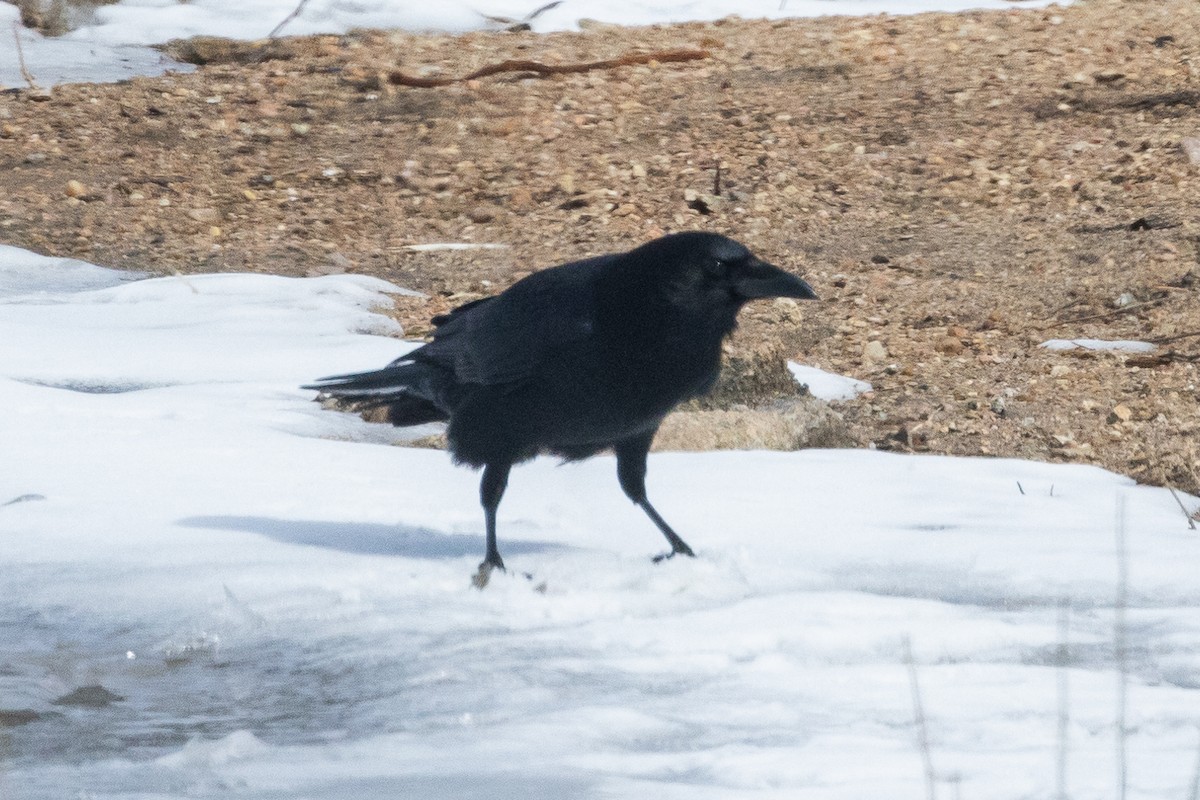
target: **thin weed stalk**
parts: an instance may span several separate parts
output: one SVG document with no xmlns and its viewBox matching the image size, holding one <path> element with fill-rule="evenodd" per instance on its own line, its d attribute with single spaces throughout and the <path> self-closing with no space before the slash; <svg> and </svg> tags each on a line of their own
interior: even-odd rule
<svg viewBox="0 0 1200 800">
<path fill-rule="evenodd" d="M 902 641 L 902 654 L 909 676 L 918 748 L 922 757 L 925 779 L 927 800 L 936 800 L 936 776 L 932 760 L 927 724 L 913 651 L 910 638 L 906 635 Z"/>
</svg>

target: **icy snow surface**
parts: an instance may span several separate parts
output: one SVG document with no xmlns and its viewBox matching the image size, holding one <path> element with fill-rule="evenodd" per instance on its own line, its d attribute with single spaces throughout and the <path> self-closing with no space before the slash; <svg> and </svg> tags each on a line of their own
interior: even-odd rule
<svg viewBox="0 0 1200 800">
<path fill-rule="evenodd" d="M 31 73 L 42 84 L 84 81 L 113 81 L 141 74 L 156 74 L 168 69 L 191 70 L 166 58 L 148 45 L 201 34 L 250 40 L 265 37 L 297 8 L 297 0 L 122 0 L 97 7 L 94 21 L 58 39 L 46 39 L 28 30 L 22 33 L 23 51 Z M 535 18 L 531 24 L 536 32 L 576 29 L 580 19 L 589 18 L 616 24 L 634 25 L 718 19 L 735 13 L 748 18 L 810 17 L 831 14 L 905 14 L 939 10 L 1039 8 L 1049 4 L 1043 0 L 784 0 L 566 0 Z M 419 31 L 439 30 L 457 33 L 491 27 L 485 15 L 520 19 L 543 4 L 540 0 L 453 0 L 424 4 L 376 0 L 308 0 L 299 15 L 284 27 L 282 35 L 340 33 L 355 28 L 398 28 Z M 0 86 L 24 86 L 14 46 L 0 45 Z M 15 4 L 0 1 L 0 29 L 8 29 L 20 16 Z"/>
<path fill-rule="evenodd" d="M 700 553 L 697 559 L 650 564 L 664 542 L 619 490 L 610 456 L 560 468 L 545 458 L 515 469 L 501 512 L 501 547 L 512 571 L 480 593 L 468 585 L 483 550 L 475 473 L 452 466 L 445 452 L 389 446 L 392 430 L 318 407 L 298 384 L 325 374 L 378 366 L 405 350 L 392 324 L 374 312 L 390 287 L 373 278 L 218 275 L 122 282 L 123 275 L 5 247 L 0 264 L 8 288 L 0 303 L 0 712 L 31 710 L 39 719 L 0 731 L 0 796 L 5 800 L 223 798 L 517 798 L 521 799 L 925 798 L 902 640 L 911 636 L 940 792 L 970 798 L 1049 797 L 1054 792 L 1058 599 L 1069 599 L 1069 796 L 1078 800 L 1113 796 L 1117 671 L 1112 642 L 1117 500 L 1124 497 L 1129 570 L 1129 798 L 1186 798 L 1195 761 L 1200 704 L 1200 541 L 1169 494 L 1092 467 L 844 451 L 653 454 L 648 485 L 658 507 Z M 53 700 L 95 683 L 124 698 L 102 709 L 54 704 Z"/>
<path fill-rule="evenodd" d="M 1122 352 L 1153 352 L 1157 347 L 1152 343 L 1133 340 L 1063 339 L 1053 339 L 1044 342 L 1039 346 L 1050 350 L 1061 351 L 1078 349 L 1115 351 Z"/>
<path fill-rule="evenodd" d="M 826 401 L 840 401 L 849 400 L 872 389 L 871 384 L 860 380 L 827 372 L 817 368 L 788 361 L 788 368 L 798 383 L 805 385 L 813 396 Z"/>
</svg>

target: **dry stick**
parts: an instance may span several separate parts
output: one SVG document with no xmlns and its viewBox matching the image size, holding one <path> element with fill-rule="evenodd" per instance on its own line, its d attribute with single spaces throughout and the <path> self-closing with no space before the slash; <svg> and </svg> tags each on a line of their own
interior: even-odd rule
<svg viewBox="0 0 1200 800">
<path fill-rule="evenodd" d="M 1118 800 L 1126 800 L 1128 780 L 1127 761 L 1127 683 L 1128 673 L 1126 632 L 1126 614 L 1129 578 L 1126 542 L 1126 499 L 1124 494 L 1118 494 L 1116 511 L 1117 517 L 1116 534 L 1117 585 L 1114 607 L 1114 653 L 1117 663 L 1118 674 L 1117 697 L 1117 739 L 1116 743 L 1117 755 Z"/>
<path fill-rule="evenodd" d="M 1131 312 L 1149 306 L 1160 305 L 1171 297 L 1162 297 L 1131 304 L 1118 309 L 1066 320 L 1054 320 L 1038 329 L 1042 330 L 1068 323 L 1076 323 L 1108 318 Z"/>
<path fill-rule="evenodd" d="M 590 62 L 559 64 L 548 64 L 526 60 L 508 60 L 486 66 L 464 76 L 452 77 L 424 77 L 414 76 L 398 71 L 392 71 L 387 78 L 391 84 L 420 88 L 436 88 L 507 72 L 532 72 L 540 76 L 580 73 L 601 69 L 610 69 L 653 62 L 684 62 L 708 58 L 711 54 L 706 50 L 672 50 L 647 53 L 631 53 L 612 59 Z"/>
<path fill-rule="evenodd" d="M 910 683 L 914 713 L 914 722 L 917 730 L 918 746 L 922 756 L 923 762 L 927 796 L 928 800 L 936 800 L 935 772 L 932 760 L 927 726 L 918 679 L 915 661 L 912 650 L 910 637 L 906 634 L 902 640 L 902 656 L 908 671 Z"/>
<path fill-rule="evenodd" d="M 1067 789 L 1067 770 L 1069 735 L 1069 688 L 1067 667 L 1069 655 L 1069 626 L 1070 604 L 1069 598 L 1063 597 L 1059 602 L 1058 624 L 1057 681 L 1057 703 L 1058 707 L 1057 726 L 1058 749 L 1057 756 L 1057 789 L 1056 796 L 1058 800 L 1069 800 Z"/>
<path fill-rule="evenodd" d="M 267 39 L 274 39 L 282 28 L 283 28 L 290 22 L 300 15 L 308 0 L 300 0 L 295 9 L 268 34 Z"/>
<path fill-rule="evenodd" d="M 1173 487 L 1167 487 L 1184 514 L 1189 526 L 1190 530 L 1196 530 L 1196 525 L 1192 513 L 1189 512 L 1179 497 L 1176 491 Z"/>
<path fill-rule="evenodd" d="M 36 90 L 40 88 L 27 68 L 23 54 L 23 49 L 19 33 L 19 25 L 15 20 L 13 23 L 13 35 L 16 47 L 20 72 L 22 76 L 29 85 L 30 89 Z"/>
<path fill-rule="evenodd" d="M 1196 337 L 1200 336 L 1200 331 L 1192 331 L 1175 335 L 1150 338 L 1147 341 L 1154 344 L 1165 344 L 1184 339 Z"/>
</svg>

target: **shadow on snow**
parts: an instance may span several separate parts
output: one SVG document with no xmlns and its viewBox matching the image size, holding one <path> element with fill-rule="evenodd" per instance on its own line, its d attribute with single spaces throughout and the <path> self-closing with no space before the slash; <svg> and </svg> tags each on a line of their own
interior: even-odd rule
<svg viewBox="0 0 1200 800">
<path fill-rule="evenodd" d="M 483 535 L 453 534 L 403 524 L 353 523 L 313 520 L 293 520 L 268 517 L 218 515 L 187 517 L 176 522 L 182 527 L 250 532 L 284 543 L 328 548 L 352 554 L 398 556 L 428 559 L 451 559 L 469 556 L 481 556 L 486 548 Z M 503 545 L 505 554 L 515 555 L 542 552 L 557 547 L 551 543 L 506 539 Z"/>
</svg>

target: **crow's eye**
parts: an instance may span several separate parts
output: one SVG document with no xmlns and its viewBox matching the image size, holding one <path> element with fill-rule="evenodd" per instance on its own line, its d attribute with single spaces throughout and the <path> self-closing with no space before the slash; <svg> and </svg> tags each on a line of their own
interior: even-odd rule
<svg viewBox="0 0 1200 800">
<path fill-rule="evenodd" d="M 729 269 L 728 263 L 719 258 L 712 258 L 707 265 L 707 271 L 710 276 L 717 278 L 725 277 L 728 273 Z"/>
</svg>

